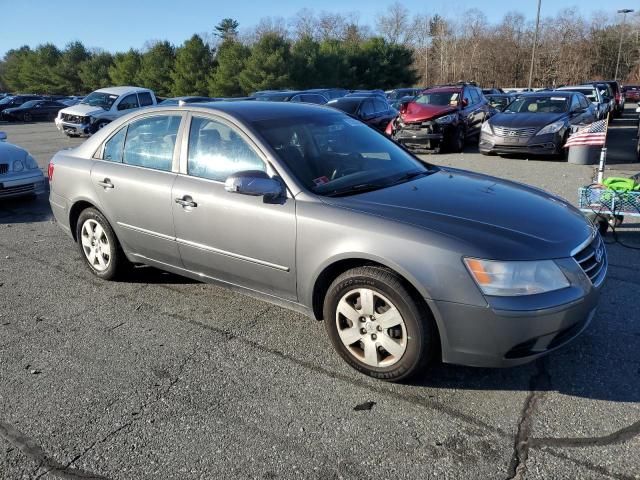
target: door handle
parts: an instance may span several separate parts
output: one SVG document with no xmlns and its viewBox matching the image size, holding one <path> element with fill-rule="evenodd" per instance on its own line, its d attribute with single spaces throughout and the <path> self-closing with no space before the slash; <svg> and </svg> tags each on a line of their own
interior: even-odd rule
<svg viewBox="0 0 640 480">
<path fill-rule="evenodd" d="M 183 207 L 197 207 L 197 203 L 193 200 L 191 196 L 187 195 L 186 195 L 181 198 L 179 197 L 175 198 L 175 202 Z"/>
<path fill-rule="evenodd" d="M 111 182 L 109 178 L 106 178 L 102 181 L 98 181 L 97 184 L 102 187 L 106 189 L 113 189 L 114 187 L 113 183 Z"/>
</svg>

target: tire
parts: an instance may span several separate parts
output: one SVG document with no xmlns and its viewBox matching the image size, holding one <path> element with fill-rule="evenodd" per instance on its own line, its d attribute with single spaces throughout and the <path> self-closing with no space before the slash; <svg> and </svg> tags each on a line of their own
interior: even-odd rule
<svg viewBox="0 0 640 480">
<path fill-rule="evenodd" d="M 25 113 L 23 116 L 23 121 L 26 122 L 31 122 L 32 120 L 32 115 L 29 113 Z"/>
<path fill-rule="evenodd" d="M 84 262 L 94 275 L 105 280 L 111 280 L 115 278 L 130 266 L 113 230 L 103 214 L 94 208 L 86 208 L 79 216 L 76 228 L 77 245 Z"/>
<path fill-rule="evenodd" d="M 336 278 L 330 286 L 325 297 L 323 312 L 326 330 L 333 346 L 346 363 L 359 372 L 378 379 L 393 382 L 402 381 L 424 371 L 437 350 L 435 322 L 430 312 L 406 286 L 404 281 L 392 271 L 381 267 L 367 266 L 348 270 Z"/>
<path fill-rule="evenodd" d="M 108 124 L 111 122 L 103 120 L 97 122 L 93 130 L 93 133 L 95 133 L 99 131 L 103 128 Z"/>
<path fill-rule="evenodd" d="M 454 153 L 459 153 L 463 151 L 465 143 L 466 138 L 465 137 L 465 132 L 462 126 L 457 126 L 452 136 L 449 141 L 449 150 Z"/>
</svg>

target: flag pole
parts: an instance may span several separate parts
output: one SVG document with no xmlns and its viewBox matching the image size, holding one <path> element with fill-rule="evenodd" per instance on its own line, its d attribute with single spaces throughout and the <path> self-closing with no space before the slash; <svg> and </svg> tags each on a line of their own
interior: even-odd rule
<svg viewBox="0 0 640 480">
<path fill-rule="evenodd" d="M 606 161 L 607 150 L 606 143 L 606 138 L 608 131 L 609 120 L 610 112 L 608 112 L 606 121 L 605 126 L 605 141 L 601 150 L 600 160 L 599 165 L 597 179 L 597 184 L 602 184 L 603 180 L 604 172 Z"/>
</svg>

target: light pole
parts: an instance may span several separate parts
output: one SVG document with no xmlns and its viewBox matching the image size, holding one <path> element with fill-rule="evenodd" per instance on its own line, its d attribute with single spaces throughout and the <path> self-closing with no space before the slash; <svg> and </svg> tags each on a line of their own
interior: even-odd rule
<svg viewBox="0 0 640 480">
<path fill-rule="evenodd" d="M 622 20 L 620 36 L 619 47 L 617 58 L 614 80 L 618 80 L 619 65 L 621 54 L 621 50 L 623 41 L 624 31 L 624 27 L 626 19 L 626 14 L 635 11 L 632 9 L 623 9 L 616 11 L 623 14 L 623 20 Z"/>
<path fill-rule="evenodd" d="M 538 0 L 537 14 L 536 21 L 536 26 L 534 36 L 534 40 L 533 44 L 531 60 L 529 77 L 528 86 L 529 91 L 532 86 L 532 82 L 534 66 L 535 55 L 538 38 L 540 17 L 541 4 L 541 0 Z"/>
</svg>

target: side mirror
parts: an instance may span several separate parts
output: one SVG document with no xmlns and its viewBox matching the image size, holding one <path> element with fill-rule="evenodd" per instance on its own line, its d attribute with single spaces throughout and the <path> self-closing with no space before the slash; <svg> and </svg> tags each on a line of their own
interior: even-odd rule
<svg viewBox="0 0 640 480">
<path fill-rule="evenodd" d="M 234 173 L 227 178 L 225 182 L 225 189 L 227 192 L 253 196 L 263 196 L 267 200 L 271 200 L 284 196 L 284 189 L 282 183 L 276 179 L 269 177 L 267 173 L 259 170 L 248 170 Z"/>
<path fill-rule="evenodd" d="M 7 139 L 7 134 L 4 132 L 0 132 L 0 141 L 6 141 Z"/>
<path fill-rule="evenodd" d="M 462 107 L 467 107 L 469 104 L 468 100 L 466 99 L 462 99 L 461 103 Z"/>
</svg>

